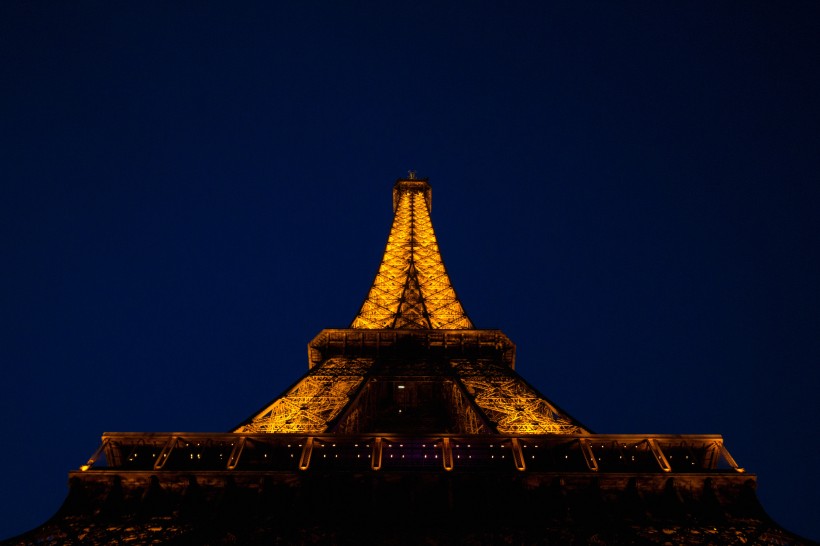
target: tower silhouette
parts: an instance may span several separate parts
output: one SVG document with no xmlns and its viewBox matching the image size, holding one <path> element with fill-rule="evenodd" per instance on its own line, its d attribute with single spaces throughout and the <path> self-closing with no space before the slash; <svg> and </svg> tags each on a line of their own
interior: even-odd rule
<svg viewBox="0 0 820 546">
<path fill-rule="evenodd" d="M 198 544 L 339 543 L 438 544 L 462 543 L 561 544 L 810 544 L 773 523 L 755 496 L 756 477 L 737 466 L 719 435 L 595 434 L 526 382 L 515 370 L 515 344 L 500 331 L 476 329 L 459 302 L 442 260 L 431 221 L 431 186 L 412 173 L 393 187 L 394 218 L 381 264 L 369 292 L 348 329 L 323 329 L 308 345 L 308 371 L 284 392 L 227 433 L 104 433 L 100 447 L 86 464 L 70 474 L 70 494 L 53 519 L 7 544 L 193 543 Z"/>
</svg>

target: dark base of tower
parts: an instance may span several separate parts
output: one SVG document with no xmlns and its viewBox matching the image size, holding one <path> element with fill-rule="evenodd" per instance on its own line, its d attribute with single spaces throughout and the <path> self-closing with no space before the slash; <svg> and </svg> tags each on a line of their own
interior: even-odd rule
<svg viewBox="0 0 820 546">
<path fill-rule="evenodd" d="M 3 544 L 520 544 L 574 545 L 667 544 L 815 544 L 783 530 L 768 517 L 756 498 L 754 476 L 733 473 L 687 474 L 495 473 L 410 471 L 404 472 L 135 472 L 93 471 L 72 473 L 70 492 L 61 510 L 43 526 Z"/>
</svg>

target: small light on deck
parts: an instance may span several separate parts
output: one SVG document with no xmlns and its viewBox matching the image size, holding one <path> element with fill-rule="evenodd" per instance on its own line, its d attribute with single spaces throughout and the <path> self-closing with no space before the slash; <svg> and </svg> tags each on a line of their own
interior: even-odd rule
<svg viewBox="0 0 820 546">
<path fill-rule="evenodd" d="M 80 471 L 84 472 L 90 469 L 90 465 L 85 464 L 87 465 L 83 465 L 80 467 Z"/>
<path fill-rule="evenodd" d="M 405 385 L 398 385 L 397 388 L 400 389 L 405 389 Z"/>
</svg>

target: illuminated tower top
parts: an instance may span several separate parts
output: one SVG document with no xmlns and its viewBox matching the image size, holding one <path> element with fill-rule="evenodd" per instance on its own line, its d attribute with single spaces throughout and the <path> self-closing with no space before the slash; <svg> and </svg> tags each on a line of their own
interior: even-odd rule
<svg viewBox="0 0 820 546">
<path fill-rule="evenodd" d="M 394 219 L 385 250 L 383 258 L 372 286 L 361 308 L 350 326 L 354 329 L 472 329 L 473 325 L 460 304 L 444 266 L 430 218 L 431 202 L 431 188 L 426 179 L 419 179 L 411 172 L 408 178 L 397 180 L 393 190 Z"/>
<path fill-rule="evenodd" d="M 360 310 L 349 329 L 324 329 L 308 345 L 309 371 L 292 387 L 237 426 L 233 432 L 245 434 L 355 434 L 372 433 L 387 434 L 556 435 L 569 434 L 590 435 L 590 431 L 533 388 L 515 372 L 515 346 L 500 330 L 476 330 L 461 306 L 444 267 L 430 219 L 431 188 L 426 179 L 416 179 L 412 172 L 408 178 L 398 180 L 393 187 L 394 219 L 379 271 Z"/>
</svg>

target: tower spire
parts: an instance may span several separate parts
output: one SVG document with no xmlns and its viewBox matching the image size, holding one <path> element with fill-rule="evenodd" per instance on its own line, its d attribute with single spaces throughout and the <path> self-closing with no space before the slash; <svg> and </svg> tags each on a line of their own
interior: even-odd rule
<svg viewBox="0 0 820 546">
<path fill-rule="evenodd" d="M 233 431 L 239 433 L 352 433 L 398 431 L 454 432 L 489 435 L 530 434 L 589 434 L 588 430 L 525 382 L 514 370 L 515 345 L 500 331 L 476 330 L 460 305 L 443 264 L 430 219 L 430 184 L 411 173 L 407 179 L 398 179 L 393 188 L 394 219 L 380 268 L 364 303 L 348 330 L 323 330 L 309 345 L 310 370 L 290 389 L 261 408 Z"/>
<path fill-rule="evenodd" d="M 351 325 L 352 329 L 472 329 L 473 325 L 459 302 L 443 263 L 430 217 L 431 205 L 431 188 L 426 178 L 417 178 L 414 171 L 410 171 L 408 178 L 397 180 L 393 190 L 394 218 L 383 257 L 374 281 L 362 306 Z"/>
</svg>

